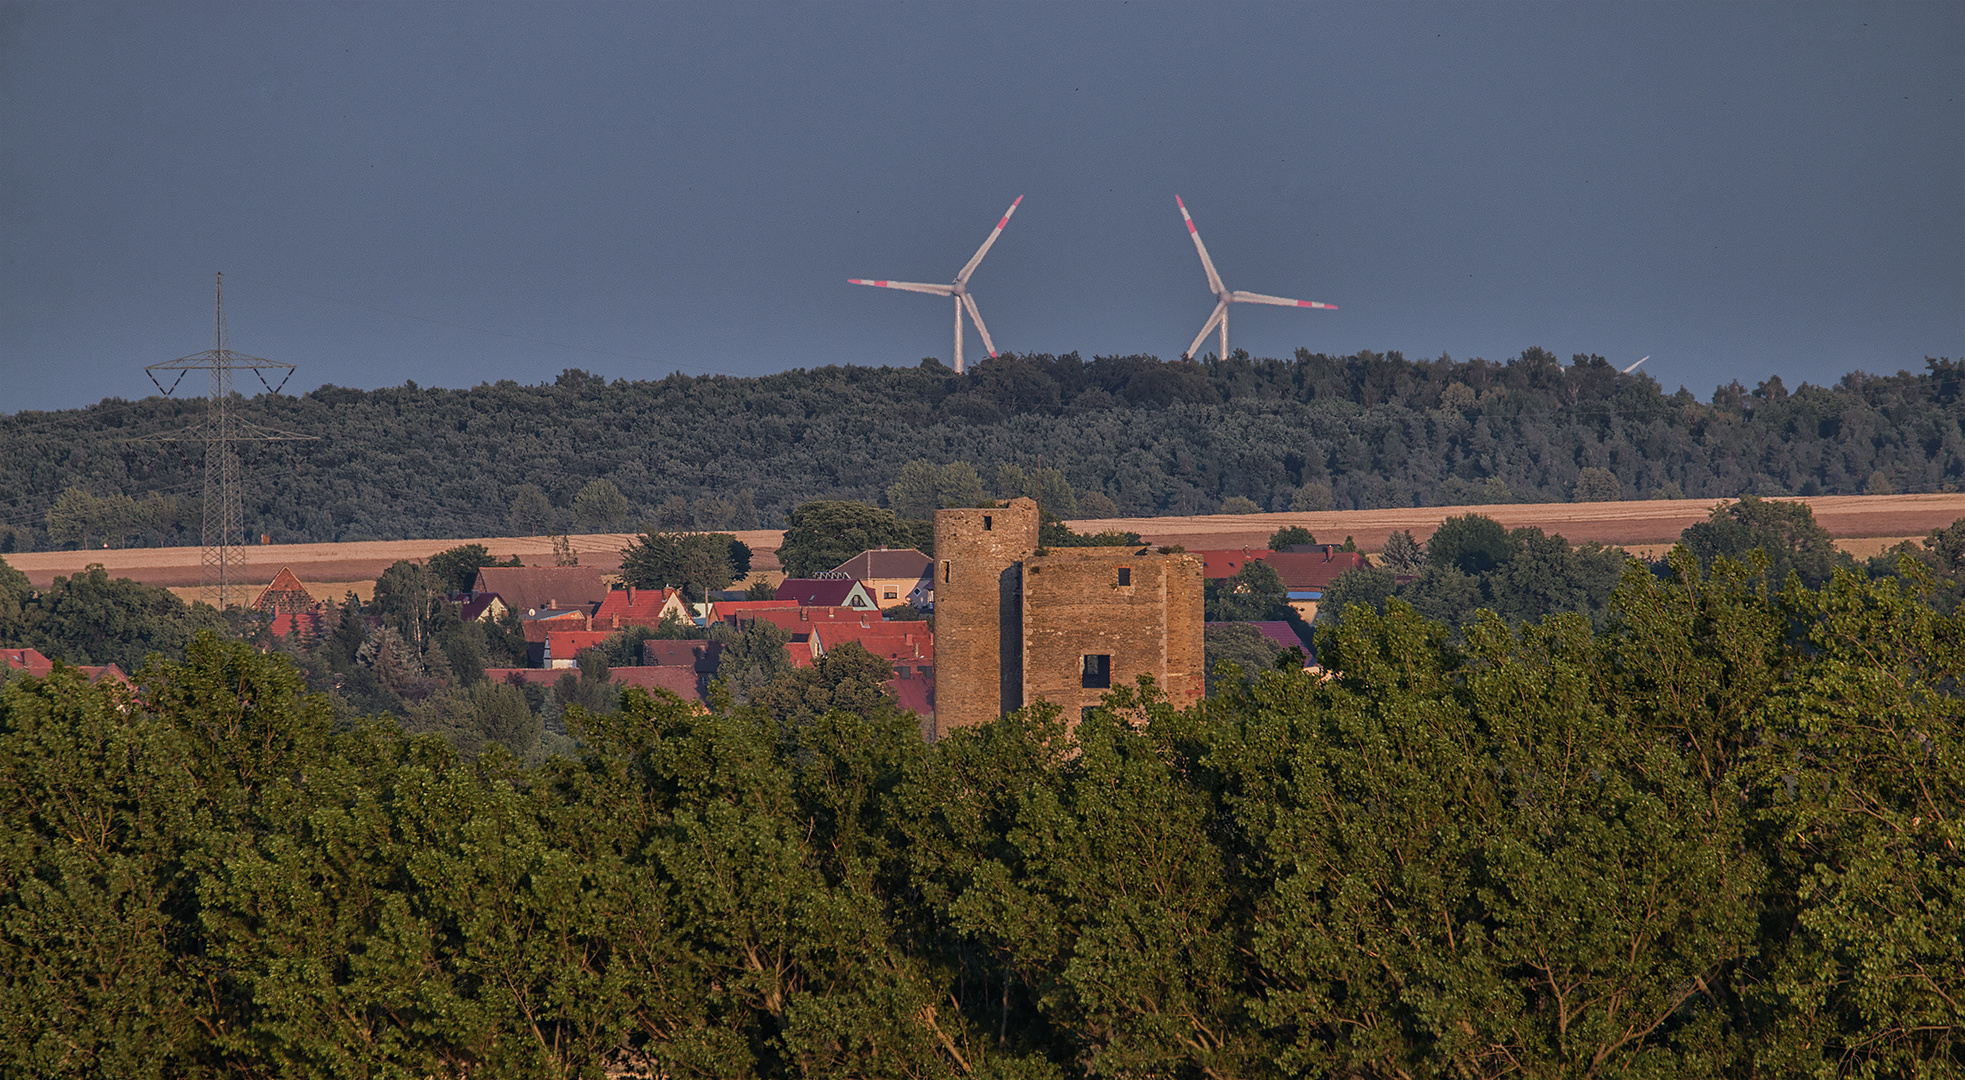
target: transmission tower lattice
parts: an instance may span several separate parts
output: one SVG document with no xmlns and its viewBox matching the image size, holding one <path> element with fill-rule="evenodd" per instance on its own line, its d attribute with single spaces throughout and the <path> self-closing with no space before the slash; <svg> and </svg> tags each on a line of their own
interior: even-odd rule
<svg viewBox="0 0 1965 1080">
<path fill-rule="evenodd" d="M 210 371 L 209 402 L 205 417 L 190 427 L 144 441 L 204 443 L 205 463 L 201 560 L 205 589 L 215 591 L 217 608 L 224 610 L 231 594 L 243 585 L 244 559 L 242 468 L 235 444 L 245 442 L 312 441 L 315 437 L 264 428 L 241 419 L 234 413 L 234 371 L 251 369 L 270 393 L 279 393 L 297 366 L 236 353 L 228 350 L 223 303 L 223 273 L 217 275 L 213 349 L 144 369 L 165 396 L 170 397 L 187 373 L 196 370 Z M 158 372 L 176 372 L 168 388 L 158 379 Z M 265 378 L 268 370 L 283 373 L 277 387 Z"/>
</svg>

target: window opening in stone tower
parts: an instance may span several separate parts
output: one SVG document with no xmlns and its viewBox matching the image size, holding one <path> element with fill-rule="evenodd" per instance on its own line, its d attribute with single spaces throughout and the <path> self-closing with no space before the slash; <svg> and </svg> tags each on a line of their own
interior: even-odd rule
<svg viewBox="0 0 1965 1080">
<path fill-rule="evenodd" d="M 1117 584 L 1120 586 L 1131 586 L 1131 568 L 1127 567 L 1119 567 L 1117 573 Z"/>
<path fill-rule="evenodd" d="M 1082 657 L 1082 676 L 1081 687 L 1086 688 L 1106 689 L 1110 687 L 1111 671 L 1110 654 L 1087 654 Z"/>
</svg>

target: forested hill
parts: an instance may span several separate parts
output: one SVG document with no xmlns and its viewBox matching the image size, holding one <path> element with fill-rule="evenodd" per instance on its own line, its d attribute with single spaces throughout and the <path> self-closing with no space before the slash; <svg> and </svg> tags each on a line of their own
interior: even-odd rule
<svg viewBox="0 0 1965 1080">
<path fill-rule="evenodd" d="M 1267 509 L 1357 508 L 1663 495 L 1691 497 L 1940 490 L 1965 476 L 1964 364 L 1932 359 L 1919 374 L 1848 375 L 1833 387 L 1721 386 L 1708 403 L 1585 355 L 1566 363 L 1538 348 L 1507 362 L 1409 361 L 1397 353 L 1332 357 L 1300 350 L 1293 359 L 1181 363 L 1145 357 L 1003 356 L 960 378 L 932 359 L 914 368 L 829 367 L 750 378 L 711 376 L 614 383 L 575 369 L 536 387 L 504 381 L 463 390 L 402 386 L 368 392 L 329 386 L 295 397 L 260 396 L 242 404 L 242 415 L 265 427 L 314 434 L 319 441 L 250 447 L 245 529 L 284 542 L 485 535 L 572 526 L 574 495 L 596 478 L 612 481 L 633 516 L 707 527 L 778 524 L 791 506 L 817 497 L 878 501 L 908 461 L 972 462 L 988 477 L 999 464 L 1061 469 L 1087 510 L 1177 514 L 1211 512 L 1236 496 Z M 72 542 L 195 543 L 203 446 L 134 441 L 194 422 L 204 402 L 154 398 L 0 417 L 0 551 L 49 546 L 48 511 L 70 490 L 71 507 L 118 500 L 122 535 Z"/>
</svg>

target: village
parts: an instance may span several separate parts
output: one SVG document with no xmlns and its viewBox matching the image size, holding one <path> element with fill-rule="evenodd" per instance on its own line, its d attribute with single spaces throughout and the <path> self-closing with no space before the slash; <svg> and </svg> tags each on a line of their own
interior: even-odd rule
<svg viewBox="0 0 1965 1080">
<path fill-rule="evenodd" d="M 1174 702 L 1185 706 L 1203 695 L 1205 629 L 1202 599 L 1205 581 L 1226 582 L 1258 560 L 1277 571 L 1295 619 L 1246 623 L 1279 650 L 1296 649 L 1307 667 L 1315 662 L 1307 632 L 1327 588 L 1342 573 L 1372 565 L 1367 555 L 1329 544 L 1185 550 L 1178 545 L 1045 549 L 1039 546 L 1036 503 L 1012 498 L 990 508 L 942 510 L 935 515 L 937 560 L 914 548 L 866 550 L 815 577 L 795 578 L 764 569 L 750 575 L 746 588 L 718 590 L 693 603 L 683 587 L 636 588 L 601 565 L 482 566 L 466 589 L 441 598 L 463 622 L 516 621 L 524 636 L 526 666 L 487 667 L 483 676 L 504 684 L 545 688 L 581 666 L 581 656 L 630 631 L 643 630 L 631 664 L 606 665 L 606 677 L 618 687 L 668 693 L 708 709 L 725 645 L 704 633 L 720 625 L 735 632 L 761 622 L 783 631 L 785 659 L 792 668 L 813 667 L 832 650 L 855 644 L 892 669 L 885 685 L 899 706 L 918 715 L 929 740 L 951 727 L 982 723 L 1041 698 L 1076 716 L 1108 690 L 1148 675 Z M 249 605 L 268 619 L 271 636 L 301 645 L 329 632 L 331 597 L 316 596 L 291 568 L 283 567 Z M 44 668 L 48 660 L 4 655 L 9 666 Z"/>
</svg>

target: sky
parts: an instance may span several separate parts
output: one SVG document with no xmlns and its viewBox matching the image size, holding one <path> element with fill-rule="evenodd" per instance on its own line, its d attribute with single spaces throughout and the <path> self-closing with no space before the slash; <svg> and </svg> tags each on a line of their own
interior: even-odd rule
<svg viewBox="0 0 1965 1080">
<path fill-rule="evenodd" d="M 1017 195 L 1025 200 L 969 284 L 999 350 L 1178 358 L 1214 303 L 1174 202 L 1183 196 L 1228 287 L 1330 303 L 1334 311 L 1235 306 L 1229 344 L 1259 357 L 1368 350 L 1503 361 L 1530 347 L 1603 356 L 1705 397 L 1727 380 L 1831 383 L 1847 371 L 1895 372 L 1965 351 L 1965 4 L 1464 3 L 1216 4 L 90 3 L 0 3 L 0 415 L 154 394 L 143 367 L 211 348 L 214 272 L 223 271 L 230 348 L 298 366 L 286 389 L 547 382 L 569 366 L 626 379 L 950 359 L 950 301 L 847 284 L 850 277 L 949 282 Z"/>
</svg>

